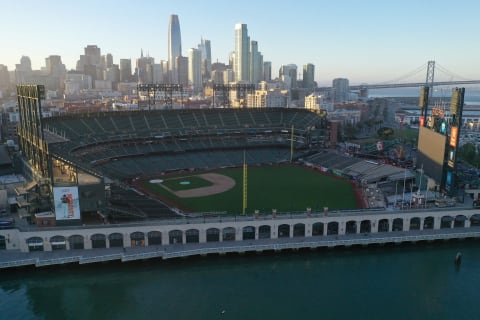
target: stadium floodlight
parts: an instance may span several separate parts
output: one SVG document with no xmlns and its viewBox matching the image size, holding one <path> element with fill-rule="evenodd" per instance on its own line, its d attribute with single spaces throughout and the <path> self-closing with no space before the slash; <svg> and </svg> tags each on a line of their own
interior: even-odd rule
<svg viewBox="0 0 480 320">
<path fill-rule="evenodd" d="M 421 88 L 419 101 L 419 105 L 420 109 L 425 110 L 428 106 L 429 88 L 430 87 L 425 86 Z"/>
</svg>

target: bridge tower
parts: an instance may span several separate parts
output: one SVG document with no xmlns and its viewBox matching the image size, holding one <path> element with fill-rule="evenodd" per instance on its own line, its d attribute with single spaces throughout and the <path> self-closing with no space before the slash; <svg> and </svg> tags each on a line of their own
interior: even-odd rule
<svg viewBox="0 0 480 320">
<path fill-rule="evenodd" d="M 431 61 L 428 61 L 427 69 L 426 80 L 425 84 L 429 89 L 429 98 L 431 98 L 433 93 L 434 76 L 435 66 L 435 61 L 433 60 L 429 60 Z"/>
</svg>

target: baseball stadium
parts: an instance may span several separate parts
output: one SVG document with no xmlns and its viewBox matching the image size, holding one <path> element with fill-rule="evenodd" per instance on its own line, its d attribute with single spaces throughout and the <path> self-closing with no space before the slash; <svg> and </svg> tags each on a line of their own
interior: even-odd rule
<svg viewBox="0 0 480 320">
<path fill-rule="evenodd" d="M 203 216 L 272 215 L 279 213 L 299 213 L 386 207 L 377 194 L 371 194 L 376 199 L 367 199 L 362 187 L 380 181 L 406 178 L 403 169 L 350 157 L 329 151 L 335 144 L 337 133 L 323 112 L 299 108 L 226 108 L 102 111 L 70 113 L 44 116 L 41 107 L 42 86 L 19 86 L 18 92 L 21 121 L 18 132 L 21 153 L 17 156 L 15 164 L 31 183 L 27 189 L 36 188 L 35 196 L 26 200 L 28 207 L 23 215 L 35 220 L 49 219 L 39 225 L 76 225 L 96 223 L 114 223 Z"/>
<path fill-rule="evenodd" d="M 13 252 L 0 265 L 7 267 L 34 264 L 38 266 L 72 262 L 87 263 L 120 259 L 126 261 L 156 257 L 172 258 L 199 254 L 325 247 L 342 245 L 401 242 L 445 238 L 444 229 L 467 228 L 469 232 L 456 232 L 448 237 L 470 238 L 479 224 L 480 216 L 468 209 L 457 211 L 425 210 L 387 211 L 384 196 L 378 186 L 411 183 L 412 178 L 405 169 L 341 154 L 331 150 L 335 142 L 335 132 L 323 113 L 295 108 L 238 108 L 181 109 L 87 112 L 43 116 L 41 106 L 42 86 L 17 86 L 18 102 L 21 122 L 18 131 L 20 149 L 13 161 L 30 183 L 15 190 L 25 196 L 17 196 L 19 228 L 15 228 L 13 220 L 5 221 L 0 232 L 0 248 Z M 64 250 L 58 259 L 48 255 L 27 259 L 12 257 L 18 249 L 22 252 Z M 36 227 L 26 226 L 23 218 L 30 218 Z M 398 236 L 397 231 L 408 231 L 409 235 Z M 80 255 L 74 249 L 102 249 L 86 250 Z"/>
<path fill-rule="evenodd" d="M 174 215 L 192 215 L 251 214 L 255 212 L 290 211 L 321 210 L 325 207 L 336 209 L 351 209 L 357 207 L 354 189 L 349 181 L 303 167 L 301 160 L 323 147 L 328 138 L 326 121 L 323 115 L 301 109 L 275 109 L 271 110 L 253 109 L 208 109 L 204 110 L 168 110 L 89 113 L 45 118 L 42 124 L 48 147 L 54 187 L 78 186 L 81 213 L 98 212 L 113 220 L 170 218 Z M 104 201 L 100 192 L 102 188 L 106 190 Z"/>
<path fill-rule="evenodd" d="M 28 206 L 22 216 L 29 216 L 38 226 L 99 224 L 168 219 L 249 215 L 264 216 L 284 213 L 288 214 L 385 207 L 381 195 L 376 193 L 364 194 L 365 186 L 378 183 L 405 179 L 405 170 L 332 152 L 335 146 L 337 133 L 334 125 L 327 120 L 325 112 L 308 110 L 304 108 L 212 108 L 186 109 L 91 111 L 86 107 L 84 112 L 49 114 L 45 117 L 41 107 L 42 86 L 20 86 L 17 93 L 21 118 L 18 134 L 21 153 L 17 156 L 15 164 L 31 183 L 29 188 L 36 187 L 33 199 L 25 199 Z"/>
</svg>

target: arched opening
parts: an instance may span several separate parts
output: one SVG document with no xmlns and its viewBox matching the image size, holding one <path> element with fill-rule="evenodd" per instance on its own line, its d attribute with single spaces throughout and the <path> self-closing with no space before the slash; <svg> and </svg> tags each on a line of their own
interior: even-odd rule
<svg viewBox="0 0 480 320">
<path fill-rule="evenodd" d="M 369 220 L 362 220 L 360 224 L 360 233 L 371 233 L 371 221 Z"/>
<path fill-rule="evenodd" d="M 44 251 L 44 247 L 42 238 L 38 237 L 31 237 L 26 240 L 26 242 L 30 252 L 35 251 Z"/>
<path fill-rule="evenodd" d="M 123 239 L 123 235 L 120 233 L 113 233 L 108 236 L 109 242 L 109 247 L 122 247 L 124 246 Z"/>
<path fill-rule="evenodd" d="M 190 230 L 186 230 L 186 243 L 199 243 L 199 230 L 197 229 L 188 229 Z"/>
<path fill-rule="evenodd" d="M 242 232 L 242 236 L 243 240 L 254 240 L 255 238 L 255 227 L 251 226 L 244 226 Z"/>
<path fill-rule="evenodd" d="M 5 250 L 6 248 L 6 240 L 5 236 L 1 235 L 0 236 L 0 250 Z"/>
<path fill-rule="evenodd" d="M 424 219 L 424 224 L 423 229 L 427 230 L 428 229 L 433 229 L 434 227 L 434 217 L 430 216 Z"/>
<path fill-rule="evenodd" d="M 106 248 L 106 236 L 103 234 L 94 234 L 89 238 L 91 239 L 92 247 L 93 248 Z"/>
<path fill-rule="evenodd" d="M 84 237 L 80 235 L 73 235 L 68 238 L 70 249 L 84 249 Z"/>
<path fill-rule="evenodd" d="M 130 234 L 131 243 L 131 247 L 141 247 L 145 246 L 145 236 L 143 232 L 141 232 L 137 231 Z"/>
<path fill-rule="evenodd" d="M 329 222 L 327 226 L 327 235 L 338 235 L 338 229 L 339 225 L 338 222 Z"/>
<path fill-rule="evenodd" d="M 224 228 L 222 232 L 222 241 L 234 241 L 236 240 L 235 233 L 235 228 L 231 227 L 226 227 L 228 228 Z"/>
<path fill-rule="evenodd" d="M 305 224 L 301 223 L 298 223 L 294 225 L 293 230 L 293 236 L 296 237 L 305 237 Z"/>
<path fill-rule="evenodd" d="M 452 228 L 452 221 L 455 219 L 451 216 L 444 216 L 441 218 L 440 229 Z"/>
<path fill-rule="evenodd" d="M 159 231 L 151 231 L 147 233 L 148 243 L 149 247 L 151 245 L 161 245 L 162 243 L 162 233 Z"/>
<path fill-rule="evenodd" d="M 467 217 L 463 215 L 459 215 L 455 217 L 454 224 L 454 228 L 464 228 L 465 226 L 465 222 L 467 219 Z"/>
<path fill-rule="evenodd" d="M 259 239 L 270 239 L 271 237 L 271 227 L 268 225 L 263 225 L 259 227 Z"/>
<path fill-rule="evenodd" d="M 378 224 L 378 232 L 388 232 L 389 230 L 389 223 L 388 219 L 381 219 Z"/>
<path fill-rule="evenodd" d="M 356 234 L 357 222 L 352 220 L 353 221 L 349 221 L 346 223 L 345 232 L 347 234 Z"/>
<path fill-rule="evenodd" d="M 63 236 L 58 235 L 51 237 L 50 240 L 49 239 L 52 248 L 52 252 L 54 250 L 66 250 L 66 238 Z"/>
<path fill-rule="evenodd" d="M 401 218 L 395 218 L 393 221 L 392 230 L 395 231 L 403 231 L 403 219 Z"/>
<path fill-rule="evenodd" d="M 470 218 L 470 226 L 472 227 L 476 227 L 480 226 L 480 214 L 473 214 Z"/>
<path fill-rule="evenodd" d="M 283 224 L 278 226 L 278 238 L 286 238 L 290 237 L 290 226 L 287 224 Z"/>
<path fill-rule="evenodd" d="M 415 217 L 410 220 L 410 225 L 409 230 L 420 230 L 421 219 L 419 217 Z"/>
<path fill-rule="evenodd" d="M 324 232 L 324 223 L 320 222 L 319 222 L 312 224 L 312 236 L 322 236 Z"/>
<path fill-rule="evenodd" d="M 208 228 L 206 232 L 206 241 L 209 242 L 219 242 L 220 240 L 220 230 L 217 228 Z"/>
<path fill-rule="evenodd" d="M 169 244 L 182 244 L 183 242 L 183 232 L 180 230 L 171 230 L 169 233 Z"/>
</svg>

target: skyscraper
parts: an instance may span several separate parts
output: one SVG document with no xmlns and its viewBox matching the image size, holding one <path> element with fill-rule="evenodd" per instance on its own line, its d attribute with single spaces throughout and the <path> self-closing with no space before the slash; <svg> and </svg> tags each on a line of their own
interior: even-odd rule
<svg viewBox="0 0 480 320">
<path fill-rule="evenodd" d="M 314 72 L 315 68 L 313 64 L 309 63 L 303 66 L 303 87 L 306 88 L 310 89 L 314 88 L 315 84 L 314 79 Z"/>
<path fill-rule="evenodd" d="M 52 90 L 59 90 L 64 88 L 64 84 L 66 72 L 66 68 L 64 64 L 63 64 L 59 55 L 51 55 L 45 59 L 46 63 L 46 70 L 48 74 L 48 80 L 46 83 L 46 88 Z"/>
<path fill-rule="evenodd" d="M 201 52 L 201 57 L 202 61 L 201 65 L 202 71 L 202 75 L 203 81 L 206 81 L 210 79 L 211 75 L 211 47 L 210 40 L 208 40 L 201 38 L 201 42 L 198 46 L 198 48 Z"/>
<path fill-rule="evenodd" d="M 290 89 L 294 89 L 297 88 L 297 66 L 294 64 L 290 64 L 286 65 L 282 65 L 279 71 L 279 77 L 288 85 Z"/>
<path fill-rule="evenodd" d="M 46 71 L 47 71 L 49 75 L 57 75 L 60 73 L 66 73 L 65 68 L 66 67 L 62 64 L 61 57 L 58 55 L 51 55 L 45 59 L 46 65 Z"/>
<path fill-rule="evenodd" d="M 15 73 L 16 84 L 17 83 L 28 83 L 32 81 L 33 71 L 32 72 L 31 62 L 30 58 L 27 56 L 22 56 L 20 60 L 20 64 L 16 64 Z"/>
<path fill-rule="evenodd" d="M 258 51 L 258 43 L 259 42 L 251 40 L 250 53 L 250 67 L 249 74 L 250 72 L 250 77 L 249 81 L 253 83 L 258 83 L 262 80 L 263 74 L 263 58 L 262 54 Z"/>
<path fill-rule="evenodd" d="M 83 74 L 91 76 L 93 85 L 95 84 L 95 80 L 99 80 L 103 79 L 103 69 L 101 55 L 101 49 L 96 45 L 87 45 L 84 49 L 84 55 L 80 55 L 80 59 L 77 61 L 76 70 L 83 73 Z"/>
<path fill-rule="evenodd" d="M 136 80 L 140 83 L 152 83 L 153 81 L 153 72 L 154 58 L 147 55 L 147 57 L 143 56 L 143 49 L 141 52 L 141 57 L 136 60 L 136 75 L 137 79 Z"/>
<path fill-rule="evenodd" d="M 84 55 L 80 55 L 80 59 L 77 61 L 76 70 L 79 71 L 83 72 L 85 70 L 85 66 L 91 65 L 92 66 L 100 66 L 102 61 L 101 56 L 101 49 L 96 45 L 86 45 L 88 46 L 84 48 Z"/>
<path fill-rule="evenodd" d="M 250 65 L 249 61 L 250 57 L 249 49 L 250 41 L 246 24 L 235 24 L 235 54 L 234 65 L 235 81 L 249 81 L 250 79 L 249 73 Z"/>
<path fill-rule="evenodd" d="M 332 84 L 332 89 L 334 90 L 333 94 L 335 103 L 344 102 L 349 100 L 349 80 L 345 78 L 334 78 Z"/>
<path fill-rule="evenodd" d="M 187 87 L 188 83 L 188 57 L 178 56 L 176 59 L 177 72 L 178 76 L 178 81 L 177 83 Z"/>
<path fill-rule="evenodd" d="M 198 94 L 202 89 L 202 55 L 200 49 L 191 48 L 189 49 L 188 64 L 188 79 L 192 86 L 193 93 Z"/>
<path fill-rule="evenodd" d="M 272 69 L 271 62 L 269 61 L 265 61 L 263 64 L 263 80 L 268 82 L 271 81 L 271 67 Z"/>
<path fill-rule="evenodd" d="M 168 41 L 168 58 L 170 78 L 170 83 L 178 83 L 179 81 L 177 67 L 176 63 L 177 57 L 181 56 L 182 52 L 181 45 L 181 36 L 179 20 L 177 15 L 171 15 L 169 20 Z"/>
<path fill-rule="evenodd" d="M 120 81 L 125 82 L 130 82 L 132 77 L 132 72 L 131 59 L 120 59 Z"/>
<path fill-rule="evenodd" d="M 108 53 L 104 56 L 102 56 L 103 60 L 103 64 L 105 68 L 111 68 L 113 65 L 113 55 L 109 53 Z"/>
<path fill-rule="evenodd" d="M 10 84 L 10 75 L 8 69 L 8 68 L 6 65 L 0 64 L 0 88 L 7 88 Z"/>
</svg>

